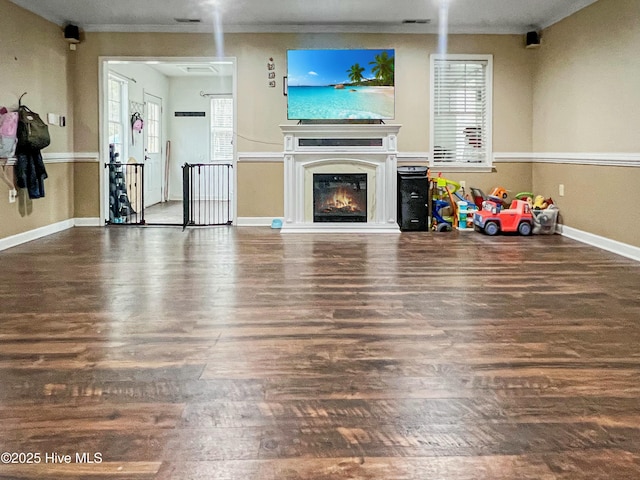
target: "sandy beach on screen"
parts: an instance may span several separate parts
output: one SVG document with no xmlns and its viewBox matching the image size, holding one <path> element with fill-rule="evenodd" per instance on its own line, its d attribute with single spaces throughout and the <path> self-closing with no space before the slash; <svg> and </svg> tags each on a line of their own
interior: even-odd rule
<svg viewBox="0 0 640 480">
<path fill-rule="evenodd" d="M 374 94 L 382 94 L 390 98 L 394 98 L 394 92 L 395 86 L 368 86 L 358 91 L 360 92 Z"/>
</svg>

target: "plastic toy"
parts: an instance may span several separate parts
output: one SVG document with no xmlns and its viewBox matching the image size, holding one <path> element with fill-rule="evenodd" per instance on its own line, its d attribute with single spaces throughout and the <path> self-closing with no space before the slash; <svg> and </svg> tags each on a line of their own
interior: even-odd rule
<svg viewBox="0 0 640 480">
<path fill-rule="evenodd" d="M 543 210 L 547 208 L 554 203 L 552 199 L 550 198 L 546 198 L 541 195 L 537 195 L 533 203 L 532 208 L 535 210 Z"/>
<path fill-rule="evenodd" d="M 508 209 L 500 209 L 497 203 L 491 200 L 486 200 L 483 204 L 483 209 L 474 213 L 474 228 L 479 231 L 483 231 L 488 235 L 493 236 L 500 232 L 517 232 L 522 235 L 529 236 L 532 232 L 534 220 L 529 204 L 525 201 L 521 200 L 514 200 Z"/>
<path fill-rule="evenodd" d="M 458 230 L 463 231 L 471 231 L 474 229 L 473 224 L 473 216 L 475 209 L 475 205 L 473 202 L 466 200 L 459 200 L 457 203 L 457 218 Z"/>
<path fill-rule="evenodd" d="M 450 206 L 448 202 L 440 199 L 433 200 L 433 229 L 438 232 L 451 231 L 452 229 L 452 220 L 450 217 L 446 217 L 440 212 L 444 209 Z"/>
<path fill-rule="evenodd" d="M 532 192 L 518 192 L 520 193 L 516 194 L 514 198 L 520 200 L 526 200 L 524 201 L 532 200 L 534 196 Z"/>
<path fill-rule="evenodd" d="M 493 197 L 500 198 L 504 200 L 508 197 L 508 193 L 506 189 L 502 187 L 496 187 L 492 189 L 493 190 L 489 193 L 489 197 Z"/>
<path fill-rule="evenodd" d="M 559 210 L 555 205 L 551 204 L 545 210 L 531 210 L 534 218 L 533 234 L 551 234 L 555 233 L 558 214 Z"/>
<path fill-rule="evenodd" d="M 432 229 L 439 232 L 450 231 L 455 228 L 463 230 L 467 228 L 472 229 L 472 215 L 476 208 L 473 202 L 464 196 L 464 190 L 459 182 L 444 178 L 439 173 L 438 177 L 432 179 L 433 184 L 432 209 Z M 446 216 L 443 212 L 446 208 L 451 209 Z M 461 212 L 461 206 L 464 206 L 464 212 Z"/>
<path fill-rule="evenodd" d="M 441 177 L 440 175 L 433 179 L 434 185 L 433 208 L 433 229 L 439 232 L 451 231 L 455 227 L 457 222 L 455 209 L 456 205 L 454 198 L 461 185 L 457 182 Z M 451 208 L 453 216 L 444 216 L 441 211 L 447 207 Z"/>
<path fill-rule="evenodd" d="M 483 202 L 487 200 L 493 201 L 495 203 L 501 208 L 505 206 L 505 200 L 508 195 L 507 190 L 502 187 L 494 187 L 489 195 L 485 195 L 481 189 L 475 187 L 471 187 L 471 193 L 473 200 L 475 204 L 478 209 L 482 209 Z"/>
<path fill-rule="evenodd" d="M 481 189 L 475 187 L 471 187 L 471 195 L 475 204 L 478 209 L 481 209 L 484 201 L 487 200 L 487 197 Z"/>
</svg>

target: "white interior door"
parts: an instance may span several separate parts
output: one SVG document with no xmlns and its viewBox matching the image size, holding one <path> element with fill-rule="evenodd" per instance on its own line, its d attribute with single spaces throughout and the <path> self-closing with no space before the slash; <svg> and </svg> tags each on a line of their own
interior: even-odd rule
<svg viewBox="0 0 640 480">
<path fill-rule="evenodd" d="M 156 96 L 145 92 L 144 97 L 145 112 L 144 121 L 144 192 L 144 202 L 145 206 L 153 205 L 162 201 L 163 197 L 162 139 L 162 99 Z"/>
<path fill-rule="evenodd" d="M 211 147 L 210 162 L 216 164 L 228 164 L 233 165 L 234 153 L 233 137 L 234 133 L 234 103 L 232 95 L 218 95 L 211 99 Z M 213 180 L 215 186 L 214 190 L 217 197 L 212 200 L 232 202 L 233 194 L 233 169 L 215 169 L 215 177 Z"/>
</svg>

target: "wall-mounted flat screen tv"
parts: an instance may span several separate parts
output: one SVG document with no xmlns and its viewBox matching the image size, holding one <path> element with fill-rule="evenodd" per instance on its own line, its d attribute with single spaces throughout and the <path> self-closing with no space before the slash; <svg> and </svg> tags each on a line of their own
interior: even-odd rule
<svg viewBox="0 0 640 480">
<path fill-rule="evenodd" d="M 317 50 L 289 50 L 287 54 L 287 102 L 288 120 L 378 120 L 393 119 L 395 115 L 395 92 L 394 81 L 395 57 L 393 49 L 329 49 Z"/>
</svg>

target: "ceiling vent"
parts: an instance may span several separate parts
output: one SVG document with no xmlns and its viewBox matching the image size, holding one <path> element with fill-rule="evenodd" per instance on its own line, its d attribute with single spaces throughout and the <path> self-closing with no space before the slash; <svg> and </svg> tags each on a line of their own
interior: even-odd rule
<svg viewBox="0 0 640 480">
<path fill-rule="evenodd" d="M 428 19 L 406 19 L 401 22 L 404 24 L 430 24 L 432 20 Z"/>
<path fill-rule="evenodd" d="M 201 19 L 195 18 L 174 18 L 174 20 L 178 23 L 187 23 L 192 24 L 197 23 L 201 23 Z"/>
<path fill-rule="evenodd" d="M 212 66 L 206 65 L 201 65 L 197 66 L 179 66 L 180 69 L 186 73 L 195 74 L 209 74 L 218 72 L 219 71 Z"/>
</svg>

